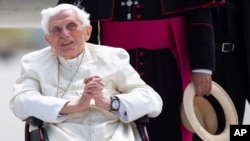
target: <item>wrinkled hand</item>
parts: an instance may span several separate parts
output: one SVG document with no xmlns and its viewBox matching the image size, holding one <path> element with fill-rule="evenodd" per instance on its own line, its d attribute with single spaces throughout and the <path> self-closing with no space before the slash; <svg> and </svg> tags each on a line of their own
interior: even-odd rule
<svg viewBox="0 0 250 141">
<path fill-rule="evenodd" d="M 91 101 L 92 100 L 96 101 L 95 102 L 95 106 L 96 106 L 103 109 L 110 110 L 110 103 L 111 101 L 110 96 L 106 95 L 103 94 L 104 85 L 101 77 L 96 75 L 91 75 L 93 76 L 86 77 L 83 82 L 85 85 L 85 87 L 82 95 L 79 99 L 68 101 L 61 110 L 60 113 L 63 114 L 67 114 L 82 111 L 88 108 Z"/>
<path fill-rule="evenodd" d="M 210 74 L 196 72 L 192 72 L 192 81 L 194 85 L 197 97 L 198 96 L 200 96 L 209 95 L 212 87 L 212 79 Z"/>
<path fill-rule="evenodd" d="M 100 76 L 94 75 L 92 76 L 90 76 L 85 78 L 83 83 L 85 84 L 84 93 L 84 94 L 93 95 L 102 95 L 102 91 L 104 87 L 104 85 Z"/>
<path fill-rule="evenodd" d="M 93 100 L 94 103 L 95 104 L 92 104 L 101 108 L 109 110 L 110 108 L 110 96 L 108 96 L 103 93 L 104 85 L 104 84 L 101 77 L 97 75 L 91 75 L 93 76 L 86 77 L 83 82 L 85 85 L 84 91 L 82 96 L 83 98 L 86 97 L 91 100 L 89 102 L 91 105 Z"/>
</svg>

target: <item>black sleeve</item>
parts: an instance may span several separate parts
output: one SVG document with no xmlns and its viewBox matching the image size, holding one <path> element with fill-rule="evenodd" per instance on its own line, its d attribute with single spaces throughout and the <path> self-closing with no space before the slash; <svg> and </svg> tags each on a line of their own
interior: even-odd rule
<svg viewBox="0 0 250 141">
<path fill-rule="evenodd" d="M 73 4 L 75 0 L 58 0 L 57 5 L 60 4 L 64 3 Z"/>
<path fill-rule="evenodd" d="M 213 71 L 215 68 L 215 48 L 214 33 L 213 29 L 212 20 L 211 9 L 209 8 L 201 8 L 192 10 L 186 12 L 187 28 L 187 33 L 188 43 L 190 58 L 191 69 L 208 69 Z"/>
</svg>

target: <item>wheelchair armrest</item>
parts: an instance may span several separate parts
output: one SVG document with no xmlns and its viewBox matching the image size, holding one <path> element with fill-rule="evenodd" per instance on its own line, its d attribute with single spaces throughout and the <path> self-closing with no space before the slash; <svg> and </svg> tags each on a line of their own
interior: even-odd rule
<svg viewBox="0 0 250 141">
<path fill-rule="evenodd" d="M 136 120 L 135 122 L 138 123 L 148 124 L 149 123 L 149 119 L 147 115 L 144 116 Z"/>
<path fill-rule="evenodd" d="M 149 117 L 146 115 L 140 118 L 135 121 L 137 128 L 142 139 L 142 141 L 149 141 L 149 136 L 147 131 L 146 124 L 150 123 L 149 122 Z"/>
<path fill-rule="evenodd" d="M 37 140 L 42 141 L 49 141 L 48 138 L 48 137 L 44 128 L 43 127 L 44 122 L 41 120 L 35 117 L 30 117 L 25 120 L 25 141 L 35 141 L 33 140 L 39 141 Z M 34 126 L 36 129 L 31 130 L 30 127 L 30 125 Z"/>
<path fill-rule="evenodd" d="M 35 117 L 29 117 L 29 118 L 25 120 L 25 121 L 30 123 L 31 125 L 36 126 L 42 126 L 43 125 L 43 121 Z"/>
</svg>

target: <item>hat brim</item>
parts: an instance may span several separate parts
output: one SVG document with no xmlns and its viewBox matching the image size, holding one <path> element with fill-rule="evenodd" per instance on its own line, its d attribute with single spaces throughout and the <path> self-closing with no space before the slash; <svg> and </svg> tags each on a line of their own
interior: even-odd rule
<svg viewBox="0 0 250 141">
<path fill-rule="evenodd" d="M 205 98 L 201 96 L 195 96 L 194 99 L 193 104 L 196 117 L 203 128 L 208 132 L 212 134 L 214 134 L 217 132 L 218 126 L 218 121 L 215 109 L 214 108 L 210 102 Z M 194 131 L 191 126 L 188 120 L 187 119 L 186 115 L 184 111 L 184 107 L 182 103 L 181 108 L 181 119 L 184 126 L 187 129 L 191 132 L 195 132 Z"/>
<path fill-rule="evenodd" d="M 229 141 L 230 125 L 237 124 L 238 124 L 238 119 L 236 110 L 232 101 L 228 95 L 225 91 L 221 86 L 214 82 L 212 82 L 212 87 L 211 92 L 210 94 L 215 97 L 215 98 L 220 104 L 223 110 L 225 115 L 226 123 L 224 131 L 219 134 L 214 135 L 210 133 L 204 129 L 198 120 L 195 113 L 194 106 L 193 102 L 196 95 L 195 90 L 193 83 L 190 83 L 186 88 L 184 92 L 183 101 L 183 111 L 187 119 L 186 119 L 189 123 L 194 132 L 198 135 L 201 139 L 210 141 L 217 140 Z M 185 122 L 187 121 L 183 121 L 181 122 Z"/>
</svg>

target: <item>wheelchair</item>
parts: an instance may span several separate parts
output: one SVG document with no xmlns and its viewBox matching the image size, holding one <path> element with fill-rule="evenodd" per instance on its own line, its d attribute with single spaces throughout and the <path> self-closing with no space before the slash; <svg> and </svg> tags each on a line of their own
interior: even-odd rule
<svg viewBox="0 0 250 141">
<path fill-rule="evenodd" d="M 43 121 L 39 119 L 34 117 L 31 117 L 26 120 L 25 121 L 25 141 L 49 141 L 48 137 L 44 128 L 43 127 Z M 144 116 L 139 119 L 135 121 L 136 125 L 142 139 L 142 141 L 149 141 L 149 138 L 146 126 L 149 122 L 149 120 L 148 116 Z M 35 128 L 35 130 L 31 130 L 31 127 Z"/>
</svg>

